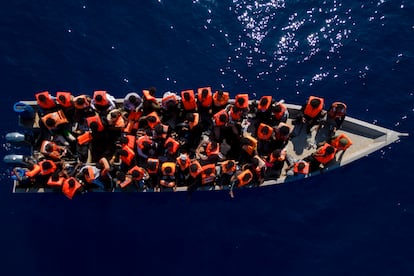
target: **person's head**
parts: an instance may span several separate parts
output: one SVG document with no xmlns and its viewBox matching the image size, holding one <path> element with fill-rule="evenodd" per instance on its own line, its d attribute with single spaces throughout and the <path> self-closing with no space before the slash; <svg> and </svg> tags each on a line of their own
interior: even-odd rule
<svg viewBox="0 0 414 276">
<path fill-rule="evenodd" d="M 252 164 L 257 167 L 259 164 L 259 159 L 255 157 L 256 158 L 252 158 Z"/>
<path fill-rule="evenodd" d="M 225 166 L 227 170 L 229 170 L 234 167 L 235 163 L 234 161 L 230 160 L 231 161 L 227 162 L 226 166 Z"/>
<path fill-rule="evenodd" d="M 57 171 L 55 172 L 51 175 L 51 179 L 54 181 L 58 181 L 59 179 L 59 174 Z"/>
<path fill-rule="evenodd" d="M 116 112 L 111 112 L 110 115 L 111 119 L 117 119 L 121 114 L 119 112 L 115 111 Z"/>
<path fill-rule="evenodd" d="M 289 134 L 290 132 L 290 128 L 288 126 L 284 125 L 280 127 L 279 130 L 281 134 L 285 136 Z"/>
<path fill-rule="evenodd" d="M 237 100 L 238 105 L 241 106 L 245 103 L 245 99 L 241 97 L 240 96 Z"/>
<path fill-rule="evenodd" d="M 45 95 L 44 94 L 40 94 L 38 97 L 38 100 L 41 102 L 46 102 L 46 98 L 47 99 Z"/>
<path fill-rule="evenodd" d="M 122 171 L 117 171 L 116 174 L 115 173 L 117 179 L 122 182 L 123 180 L 124 182 L 126 178 L 126 174 Z"/>
<path fill-rule="evenodd" d="M 157 122 L 156 121 L 156 117 L 151 115 L 152 116 L 148 116 L 147 118 L 148 122 L 153 123 Z"/>
<path fill-rule="evenodd" d="M 218 147 L 218 143 L 214 141 L 210 142 L 210 149 L 213 151 L 217 149 Z"/>
<path fill-rule="evenodd" d="M 89 127 L 92 132 L 94 132 L 98 131 L 99 126 L 97 122 L 95 121 L 94 121 L 90 123 Z"/>
<path fill-rule="evenodd" d="M 190 93 L 188 92 L 184 92 L 183 94 L 183 98 L 187 101 L 191 100 L 190 99 Z"/>
<path fill-rule="evenodd" d="M 172 169 L 169 165 L 168 167 L 166 167 L 164 171 L 165 171 L 166 174 L 171 174 L 172 173 Z"/>
<path fill-rule="evenodd" d="M 53 151 L 53 145 L 51 143 L 47 143 L 45 147 L 45 151 L 50 153 L 51 152 Z"/>
<path fill-rule="evenodd" d="M 154 87 L 150 87 L 148 90 L 150 95 L 153 96 L 155 96 L 156 92 L 156 88 Z"/>
<path fill-rule="evenodd" d="M 97 101 L 98 103 L 103 101 L 103 99 L 102 95 L 98 94 L 99 95 L 96 95 L 94 99 L 95 99 L 96 103 Z"/>
<path fill-rule="evenodd" d="M 317 108 L 320 104 L 321 103 L 320 99 L 315 99 L 317 98 L 313 99 L 310 101 L 310 104 L 312 108 Z"/>
<path fill-rule="evenodd" d="M 277 158 L 281 156 L 281 149 L 277 149 L 272 152 L 272 156 L 275 158 Z"/>
<path fill-rule="evenodd" d="M 125 144 L 129 143 L 128 142 L 128 140 L 125 136 L 121 136 L 119 139 L 119 142 L 124 145 Z"/>
<path fill-rule="evenodd" d="M 69 187 L 73 188 L 75 185 L 75 180 L 72 178 L 68 180 L 68 183 Z"/>
<path fill-rule="evenodd" d="M 227 116 L 224 114 L 220 114 L 219 119 L 219 120 L 221 123 L 225 123 L 227 120 Z"/>
<path fill-rule="evenodd" d="M 186 120 L 188 120 L 190 122 L 194 122 L 195 118 L 193 113 L 187 113 L 186 116 Z"/>
<path fill-rule="evenodd" d="M 274 106 L 273 110 L 276 114 L 277 113 L 281 112 L 282 109 L 280 104 L 276 104 L 278 105 Z"/>
<path fill-rule="evenodd" d="M 262 97 L 259 103 L 259 105 L 263 107 L 267 105 L 269 101 L 268 98 L 264 97 L 263 99 Z"/>
<path fill-rule="evenodd" d="M 66 103 L 66 97 L 63 95 L 59 95 L 58 97 L 59 101 L 63 102 L 61 103 Z"/>
<path fill-rule="evenodd" d="M 165 144 L 167 145 L 165 145 L 167 149 L 171 149 L 173 147 L 173 143 L 170 141 Z"/>
<path fill-rule="evenodd" d="M 348 145 L 348 139 L 344 138 L 342 138 L 339 140 L 339 144 L 344 147 L 344 146 Z"/>
<path fill-rule="evenodd" d="M 251 177 L 250 174 L 245 174 L 242 179 L 244 181 L 249 181 Z"/>
<path fill-rule="evenodd" d="M 269 134 L 270 130 L 269 127 L 265 126 L 266 127 L 261 128 L 261 133 L 265 135 Z"/>
<path fill-rule="evenodd" d="M 133 104 L 137 103 L 137 97 L 135 95 L 131 95 L 128 97 L 128 101 Z"/>
<path fill-rule="evenodd" d="M 85 104 L 85 99 L 82 97 L 78 98 L 75 100 L 76 105 L 82 106 L 81 105 Z"/>
<path fill-rule="evenodd" d="M 327 150 L 325 151 L 327 155 L 333 154 L 335 152 L 335 148 L 333 146 L 329 146 L 325 149 Z"/>
<path fill-rule="evenodd" d="M 156 169 L 157 165 L 155 162 L 150 162 L 147 164 L 147 168 L 152 171 L 154 171 Z"/>
<path fill-rule="evenodd" d="M 51 128 L 54 127 L 55 127 L 56 123 L 56 121 L 52 118 L 48 117 L 50 118 L 47 118 L 45 122 L 46 126 Z"/>
<path fill-rule="evenodd" d="M 207 98 L 208 94 L 208 90 L 205 88 L 203 89 L 202 90 L 201 94 L 203 99 Z"/>
<path fill-rule="evenodd" d="M 219 98 L 222 98 L 224 94 L 223 90 L 218 90 L 218 93 L 217 94 Z"/>
<path fill-rule="evenodd" d="M 298 170 L 299 171 L 303 171 L 305 167 L 305 163 L 303 162 L 299 162 L 297 166 Z"/>
<path fill-rule="evenodd" d="M 198 168 L 197 164 L 191 164 L 189 168 L 190 172 L 197 172 Z"/>
<path fill-rule="evenodd" d="M 131 174 L 133 178 L 138 178 L 140 176 L 140 172 L 137 170 L 133 170 Z"/>
<path fill-rule="evenodd" d="M 208 168 L 203 172 L 207 175 L 209 175 L 213 173 L 213 169 L 212 168 Z"/>
<path fill-rule="evenodd" d="M 119 151 L 119 155 L 121 156 L 125 156 L 124 157 L 128 156 L 128 152 L 126 150 L 122 149 Z"/>
</svg>

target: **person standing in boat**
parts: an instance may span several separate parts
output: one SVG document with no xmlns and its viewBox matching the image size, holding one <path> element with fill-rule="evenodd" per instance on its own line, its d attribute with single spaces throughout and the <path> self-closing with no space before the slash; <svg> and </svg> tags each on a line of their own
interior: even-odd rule
<svg viewBox="0 0 414 276">
<path fill-rule="evenodd" d="M 256 116 L 257 121 L 256 124 L 256 128 L 258 127 L 260 123 L 263 123 L 268 125 L 272 125 L 272 106 L 274 102 L 273 98 L 269 95 L 264 95 L 266 96 L 262 96 L 257 104 L 256 109 L 257 109 Z"/>
<path fill-rule="evenodd" d="M 202 87 L 197 89 L 197 109 L 200 116 L 201 126 L 203 127 L 203 131 L 207 131 L 211 129 L 212 123 L 211 118 L 212 110 L 212 106 L 213 100 L 211 87 Z"/>
<path fill-rule="evenodd" d="M 326 116 L 326 111 L 322 108 L 324 108 L 324 99 L 320 97 L 310 96 L 305 104 L 301 108 L 299 116 L 295 119 L 295 124 L 301 123 L 305 124 L 306 128 L 306 133 L 310 136 L 311 130 L 314 126 L 319 125 L 324 121 Z"/>
<path fill-rule="evenodd" d="M 143 115 L 147 115 L 153 112 L 160 112 L 158 111 L 162 108 L 161 107 L 156 98 L 156 91 L 157 91 L 155 87 L 151 87 L 147 89 L 144 89 L 143 92 L 143 98 L 142 107 Z"/>
<path fill-rule="evenodd" d="M 335 134 L 335 132 L 341 128 L 342 124 L 345 119 L 347 111 L 347 107 L 345 103 L 341 102 L 334 102 L 330 107 L 327 113 L 327 118 L 326 123 L 329 128 L 331 135 Z"/>
</svg>

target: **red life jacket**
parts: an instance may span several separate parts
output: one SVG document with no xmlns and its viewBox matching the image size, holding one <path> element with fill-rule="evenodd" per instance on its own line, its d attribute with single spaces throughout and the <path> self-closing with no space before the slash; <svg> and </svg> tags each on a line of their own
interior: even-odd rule
<svg viewBox="0 0 414 276">
<path fill-rule="evenodd" d="M 272 103 L 272 96 L 262 96 L 259 102 L 258 106 L 258 110 L 264 112 L 268 110 Z M 266 104 L 263 104 L 263 103 L 266 98 L 267 100 Z"/>
<path fill-rule="evenodd" d="M 79 145 L 83 145 L 91 141 L 92 141 L 93 137 L 91 133 L 88 131 L 86 131 L 86 132 L 78 136 L 77 139 Z"/>
<path fill-rule="evenodd" d="M 154 102 L 156 103 L 157 101 L 155 97 L 151 95 L 149 90 L 143 90 L 143 95 L 145 100 Z"/>
<path fill-rule="evenodd" d="M 229 100 L 229 93 L 227 92 L 223 92 L 222 96 L 219 99 L 219 93 L 217 90 L 213 95 L 213 100 L 214 106 L 218 107 L 222 107 L 226 105 L 228 105 L 227 104 Z"/>
<path fill-rule="evenodd" d="M 235 110 L 234 106 L 231 106 L 229 113 L 229 115 L 233 121 L 237 122 L 241 120 L 241 116 L 243 113 L 243 112 L 239 110 L 240 111 L 235 111 Z"/>
<path fill-rule="evenodd" d="M 237 108 L 241 110 L 247 109 L 249 105 L 249 99 L 248 94 L 237 94 L 235 98 L 235 103 L 234 103 Z M 241 102 L 243 103 L 239 103 L 239 101 Z"/>
<path fill-rule="evenodd" d="M 73 177 L 70 177 L 64 181 L 62 187 L 62 191 L 66 197 L 67 196 L 69 199 L 73 199 L 73 197 L 77 191 L 81 188 L 82 185 Z M 70 182 L 73 182 L 74 184 L 71 188 Z"/>
<path fill-rule="evenodd" d="M 333 119 L 342 117 L 346 115 L 347 105 L 341 102 L 334 102 L 331 106 L 328 112 L 328 117 Z"/>
<path fill-rule="evenodd" d="M 54 177 L 54 175 L 53 175 L 51 176 L 50 176 L 47 182 L 48 187 L 49 186 L 56 187 L 60 187 L 62 186 L 65 179 L 64 177 L 60 176 Z"/>
<path fill-rule="evenodd" d="M 317 151 L 313 156 L 314 158 L 322 164 L 324 164 L 324 165 L 328 163 L 335 158 L 336 151 L 335 147 L 333 153 L 328 155 L 326 153 L 326 149 L 331 146 L 330 144 L 326 143 L 318 150 Z"/>
<path fill-rule="evenodd" d="M 36 94 L 35 95 L 36 100 L 39 107 L 43 109 L 50 109 L 56 107 L 56 103 L 55 102 L 52 98 L 48 91 L 44 91 Z M 39 98 L 41 95 L 45 97 L 44 101 L 41 101 Z"/>
<path fill-rule="evenodd" d="M 148 126 L 152 129 L 154 129 L 155 126 L 161 122 L 161 121 L 158 115 L 154 110 L 152 113 L 151 111 L 151 113 L 147 115 L 147 119 Z M 149 117 L 153 117 L 156 119 L 153 122 L 149 120 L 148 119 Z"/>
<path fill-rule="evenodd" d="M 87 117 L 86 119 L 88 127 L 90 128 L 90 126 L 92 122 L 96 122 L 98 124 L 98 128 L 97 131 L 99 132 L 104 130 L 104 127 L 101 119 L 99 115 L 93 115 L 95 116 Z"/>
<path fill-rule="evenodd" d="M 208 157 L 209 156 L 214 155 L 218 155 L 220 152 L 220 148 L 219 143 L 216 143 L 216 148 L 213 149 L 212 142 L 209 142 L 206 147 L 205 151 Z"/>
<path fill-rule="evenodd" d="M 183 106 L 184 110 L 191 111 L 196 109 L 197 107 L 196 101 L 195 99 L 194 90 L 185 90 L 181 92 L 181 99 Z M 187 101 L 185 95 L 188 95 L 189 99 Z"/>
<path fill-rule="evenodd" d="M 129 166 L 134 158 L 135 157 L 135 153 L 133 149 L 132 149 L 126 145 L 122 146 L 123 147 L 121 148 L 127 152 L 127 156 L 125 156 L 121 155 L 120 158 L 122 162 Z"/>
<path fill-rule="evenodd" d="M 82 110 L 90 106 L 90 99 L 85 95 L 80 95 L 76 97 L 73 100 L 75 108 L 79 110 Z M 81 99 L 83 100 L 83 103 L 81 104 L 78 103 L 78 100 Z"/>
<path fill-rule="evenodd" d="M 158 173 L 159 163 L 159 159 L 152 158 L 148 158 L 147 161 L 147 168 L 146 168 L 148 173 L 151 174 L 156 174 Z M 152 170 L 151 165 L 155 166 L 154 167 Z"/>
<path fill-rule="evenodd" d="M 307 174 L 309 173 L 309 163 L 304 161 L 299 161 L 301 162 L 296 162 L 294 163 L 294 167 L 293 169 L 294 173 Z M 300 164 L 302 163 L 304 164 L 304 168 L 301 170 L 300 171 L 298 167 L 299 165 Z"/>
<path fill-rule="evenodd" d="M 224 126 L 228 123 L 229 119 L 229 116 L 226 110 L 222 109 L 224 110 L 221 110 L 215 114 L 213 116 L 213 120 L 215 124 L 215 126 Z M 220 121 L 221 117 L 225 118 L 224 122 Z"/>
<path fill-rule="evenodd" d="M 237 176 L 237 178 L 239 182 L 237 186 L 238 187 L 242 187 L 250 183 L 253 178 L 253 175 L 251 171 L 247 169 L 243 171 Z"/>
<path fill-rule="evenodd" d="M 236 171 L 237 166 L 235 161 L 233 160 L 227 160 L 223 162 L 222 161 L 221 168 L 221 172 L 226 174 L 233 173 Z M 233 162 L 233 166 L 229 167 L 229 163 L 232 162 Z"/>
<path fill-rule="evenodd" d="M 202 166 L 201 173 L 202 185 L 204 185 L 214 183 L 216 176 L 216 168 L 215 164 L 209 164 Z"/>
<path fill-rule="evenodd" d="M 161 167 L 161 171 L 164 177 L 169 177 L 173 178 L 175 175 L 176 168 L 176 164 L 173 162 L 164 162 Z M 170 179 L 169 181 L 163 179 L 161 180 L 160 181 L 160 185 L 167 187 L 174 187 L 175 185 L 175 181 Z M 170 168 L 170 171 L 168 172 L 167 168 Z"/>
<path fill-rule="evenodd" d="M 199 175 L 202 170 L 202 168 L 200 164 L 197 160 L 195 160 L 195 159 L 191 161 L 190 166 L 190 172 L 189 172 L 192 177 L 195 178 Z M 192 169 L 193 165 L 195 165 L 195 169 Z"/>
<path fill-rule="evenodd" d="M 128 174 L 132 176 L 133 172 L 136 171 L 139 173 L 139 176 L 135 177 L 132 177 L 132 180 L 139 181 L 143 179 L 146 173 L 145 169 L 142 168 L 136 165 L 134 167 L 130 169 L 127 173 Z"/>
<path fill-rule="evenodd" d="M 179 166 L 180 170 L 184 171 L 185 170 L 190 166 L 190 159 L 188 155 L 189 154 L 184 154 L 186 155 L 186 159 L 184 160 L 181 159 L 180 156 L 176 158 L 176 162 Z"/>
<path fill-rule="evenodd" d="M 211 107 L 212 103 L 212 92 L 211 87 L 201 87 L 203 88 L 198 88 L 197 93 L 197 97 L 198 101 L 201 105 L 202 106 L 206 108 Z M 205 98 L 203 98 L 203 91 L 206 90 L 207 90 L 207 94 Z"/>
<path fill-rule="evenodd" d="M 69 123 L 68 122 L 68 121 L 62 110 L 57 110 L 59 111 L 49 113 L 41 117 L 41 119 L 43 123 L 47 128 L 51 130 L 56 128 L 63 124 Z M 47 125 L 46 122 L 47 122 L 49 118 L 54 120 L 54 125 L 52 126 Z"/>
<path fill-rule="evenodd" d="M 338 150 L 345 150 L 351 146 L 353 144 L 349 137 L 344 134 L 340 134 L 330 141 L 330 144 Z M 347 140 L 347 144 L 344 146 L 341 145 L 340 140 L 343 139 Z"/>
<path fill-rule="evenodd" d="M 152 141 L 153 142 L 151 138 L 147 135 L 144 135 L 140 137 L 136 140 L 137 147 L 141 149 L 141 150 L 144 149 L 145 146 L 143 145 L 146 143 L 150 145 L 152 145 Z"/>
<path fill-rule="evenodd" d="M 310 96 L 305 107 L 304 111 L 304 115 L 305 115 L 311 118 L 316 118 L 318 115 L 322 110 L 324 105 L 324 99 L 319 97 L 311 96 Z M 319 99 L 320 101 L 320 103 L 318 107 L 317 108 L 313 108 L 310 103 L 315 99 Z"/>
<path fill-rule="evenodd" d="M 40 162 L 39 161 L 40 171 L 40 175 L 46 175 L 53 174 L 56 170 L 57 168 L 56 163 L 50 160 L 44 160 Z M 51 167 L 49 169 L 45 169 L 44 170 L 43 165 L 47 163 L 50 163 Z"/>
<path fill-rule="evenodd" d="M 273 132 L 273 128 L 266 124 L 262 123 L 260 123 L 260 124 L 257 131 L 257 137 L 261 140 L 269 140 L 272 136 Z M 264 131 L 266 128 L 268 131 L 265 135 Z"/>
<path fill-rule="evenodd" d="M 172 143 L 172 147 L 168 149 L 169 154 L 175 154 L 177 151 L 180 145 L 178 141 L 177 141 L 171 137 L 167 137 L 169 138 L 165 141 L 164 146 L 165 147 L 167 148 L 167 145 L 170 143 Z"/>
<path fill-rule="evenodd" d="M 29 178 L 33 178 L 35 176 L 40 173 L 41 169 L 40 165 L 38 164 L 34 164 L 34 165 L 32 169 L 32 170 L 25 172 L 25 175 L 29 177 Z"/>
<path fill-rule="evenodd" d="M 64 92 L 60 91 L 56 93 L 56 99 L 60 106 L 64 107 L 65 108 L 69 108 L 74 106 L 74 104 L 72 100 L 72 96 L 70 92 Z"/>
<path fill-rule="evenodd" d="M 109 102 L 107 98 L 107 92 L 105 91 L 94 91 L 93 97 L 95 106 L 105 107 L 109 105 Z M 98 102 L 96 98 L 98 95 L 102 97 L 103 98 L 99 101 Z"/>
<path fill-rule="evenodd" d="M 281 108 L 280 112 L 273 112 L 274 117 L 278 120 L 282 119 L 282 118 L 284 115 L 287 109 L 286 105 L 282 103 L 277 104 L 281 107 Z"/>
</svg>

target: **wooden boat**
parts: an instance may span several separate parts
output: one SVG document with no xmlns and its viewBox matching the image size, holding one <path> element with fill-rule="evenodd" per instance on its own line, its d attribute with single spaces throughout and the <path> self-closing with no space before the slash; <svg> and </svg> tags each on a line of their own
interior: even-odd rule
<svg viewBox="0 0 414 276">
<path fill-rule="evenodd" d="M 337 133 L 344 133 L 351 139 L 353 143 L 351 147 L 341 154 L 337 154 L 335 160 L 330 163 L 322 170 L 326 172 L 343 166 L 360 159 L 388 145 L 397 141 L 404 136 L 408 136 L 408 134 L 399 132 L 366 122 L 347 116 L 340 129 Z M 301 105 L 289 104 L 285 103 L 289 112 L 288 125 L 292 126 L 294 135 L 288 143 L 286 148 L 288 153 L 295 159 L 302 159 L 315 151 L 315 147 L 309 147 L 309 136 L 307 136 L 305 129 L 301 124 L 293 124 L 293 120 L 301 109 Z M 23 187 L 19 185 L 19 181 L 13 180 L 13 193 L 33 193 L 56 192 L 56 188 L 42 187 Z M 281 175 L 275 179 L 265 179 L 263 183 L 257 187 L 276 185 L 298 180 L 303 178 L 286 174 L 284 168 Z M 319 129 L 314 127 L 311 133 L 311 139 L 314 144 L 324 141 L 328 138 L 328 130 L 324 128 Z M 38 123 L 39 115 L 35 112 L 33 120 L 23 120 L 19 113 L 19 125 L 25 129 L 30 130 L 40 128 Z M 15 104 L 15 110 L 20 113 L 27 111 L 23 110 L 16 110 L 16 108 L 24 108 L 28 107 L 36 111 L 37 101 L 22 101 Z M 14 154 L 3 157 L 5 162 L 11 164 L 18 163 L 25 155 Z M 229 190 L 228 186 L 221 187 L 214 185 L 199 188 L 198 190 L 212 191 L 213 190 Z M 174 191 L 179 192 L 188 191 L 188 186 L 172 188 L 164 191 Z M 305 178 L 311 177 L 320 174 L 319 170 L 307 174 Z M 117 186 L 110 190 L 113 192 L 123 192 L 125 191 Z M 30 154 L 34 155 L 37 150 L 30 145 Z M 120 107 L 122 105 L 123 99 L 115 100 Z M 20 137 L 19 142 L 27 144 L 24 138 Z M 253 116 L 249 116 L 247 123 L 254 118 L 254 113 Z M 98 189 L 93 189 L 98 192 L 104 190 Z M 150 192 L 155 190 L 147 189 L 146 192 Z M 247 188 L 253 186 L 246 186 Z"/>
</svg>

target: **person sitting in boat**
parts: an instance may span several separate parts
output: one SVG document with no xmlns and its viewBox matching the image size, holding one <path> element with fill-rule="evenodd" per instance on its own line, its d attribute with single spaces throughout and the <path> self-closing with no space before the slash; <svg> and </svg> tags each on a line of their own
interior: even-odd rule
<svg viewBox="0 0 414 276">
<path fill-rule="evenodd" d="M 220 158 L 220 148 L 219 143 L 218 143 L 214 141 L 210 141 L 207 137 L 200 142 L 200 143 L 196 150 L 196 157 L 202 165 L 214 163 L 218 162 Z"/>
<path fill-rule="evenodd" d="M 269 95 L 264 95 L 266 96 L 262 96 L 257 104 L 256 109 L 257 109 L 256 116 L 257 121 L 256 126 L 257 128 L 260 123 L 262 123 L 272 125 L 272 106 L 274 102 L 273 98 Z M 256 101 L 255 104 L 256 106 Z"/>
<path fill-rule="evenodd" d="M 211 87 L 203 87 L 197 89 L 197 109 L 200 116 L 201 126 L 203 127 L 203 131 L 207 131 L 211 129 L 212 123 L 211 119 L 212 109 L 212 92 Z"/>
<path fill-rule="evenodd" d="M 222 136 L 221 134 L 227 127 L 229 121 L 229 117 L 228 113 L 226 109 L 222 109 L 213 115 L 212 119 L 213 125 L 213 132 L 214 138 L 215 140 L 220 142 L 222 140 Z"/>
<path fill-rule="evenodd" d="M 342 124 L 345 119 L 347 110 L 347 107 L 345 103 L 341 102 L 334 102 L 330 107 L 328 110 L 327 115 L 326 123 L 330 130 L 331 134 L 333 134 L 338 130 L 341 128 Z"/>
<path fill-rule="evenodd" d="M 143 115 L 147 115 L 153 112 L 160 112 L 158 111 L 162 108 L 161 107 L 156 98 L 156 91 L 157 91 L 155 87 L 151 87 L 147 89 L 144 89 L 143 92 L 143 98 L 142 107 Z"/>
<path fill-rule="evenodd" d="M 201 185 L 204 186 L 212 186 L 214 189 L 214 187 L 216 180 L 216 167 L 215 163 L 209 163 L 211 164 L 206 164 L 202 166 L 201 171 Z"/>
<path fill-rule="evenodd" d="M 305 104 L 301 108 L 299 116 L 295 119 L 295 123 L 304 123 L 306 126 L 306 133 L 310 136 L 311 130 L 314 126 L 319 125 L 323 122 L 326 116 L 326 111 L 322 108 L 324 108 L 324 99 L 320 97 L 310 96 Z"/>
<path fill-rule="evenodd" d="M 63 194 L 70 199 L 74 199 L 72 198 L 77 194 L 81 193 L 83 189 L 81 188 L 83 187 L 81 183 L 74 177 L 70 177 L 63 182 L 62 189 Z"/>
<path fill-rule="evenodd" d="M 164 124 L 168 124 L 170 127 L 174 129 L 177 123 L 179 114 L 180 113 L 179 106 L 180 98 L 176 93 L 169 91 L 168 91 L 164 93 L 161 106 L 162 106 L 161 112 L 162 116 L 162 120 L 161 120 Z"/>
<path fill-rule="evenodd" d="M 180 143 L 175 139 L 171 137 L 168 137 L 164 144 L 164 150 L 165 148 L 164 155 L 166 158 L 166 159 L 170 161 L 175 160 L 180 147 Z"/>
<path fill-rule="evenodd" d="M 262 123 L 260 123 L 257 129 L 257 131 L 256 136 L 258 141 L 258 145 L 257 150 L 260 155 L 267 155 L 272 151 L 272 147 L 271 147 L 274 137 L 273 132 L 274 132 L 272 127 L 266 124 Z"/>
<path fill-rule="evenodd" d="M 148 158 L 147 160 L 146 167 L 147 173 L 148 171 L 149 178 L 147 182 L 149 188 L 154 189 L 154 191 L 159 191 L 159 185 L 160 165 L 160 160 L 157 158 Z"/>
<path fill-rule="evenodd" d="M 120 109 L 113 109 L 107 114 L 106 119 L 108 126 L 114 128 L 122 130 L 124 129 L 127 123 L 127 120 L 122 113 Z"/>
<path fill-rule="evenodd" d="M 278 102 L 274 103 L 271 108 L 272 116 L 271 114 L 272 123 L 273 125 L 277 125 L 282 122 L 282 123 L 286 123 L 288 118 L 289 118 L 289 112 L 287 107 L 284 103 L 284 101 L 283 99 Z"/>
<path fill-rule="evenodd" d="M 74 122 L 83 123 L 84 119 L 88 117 L 93 116 L 95 115 L 95 111 L 92 109 L 91 104 L 92 100 L 90 96 L 85 94 L 81 94 L 83 95 L 76 96 L 73 100 L 75 109 L 74 114 Z"/>
<path fill-rule="evenodd" d="M 236 172 L 232 177 L 230 183 L 230 189 L 229 193 L 232 199 L 233 197 L 234 199 L 234 191 L 233 191 L 235 187 L 240 188 L 240 187 L 244 187 L 248 185 L 252 182 L 253 178 L 253 173 L 250 169 L 246 168 L 243 168 L 242 171 Z"/>
<path fill-rule="evenodd" d="M 181 91 L 181 102 L 180 106 L 181 112 L 182 113 L 180 117 L 186 117 L 184 116 L 188 113 L 193 113 L 197 111 L 197 102 L 195 96 L 194 90 L 192 89 L 188 89 L 190 90 L 185 90 Z"/>
<path fill-rule="evenodd" d="M 330 138 L 328 142 L 331 145 L 335 148 L 337 152 L 341 152 L 341 154 L 338 158 L 338 160 L 341 160 L 345 152 L 353 143 L 351 139 L 344 133 L 338 135 L 336 135 Z"/>
<path fill-rule="evenodd" d="M 285 164 L 287 155 L 287 151 L 286 148 L 282 148 L 284 149 L 275 149 L 266 159 L 266 164 L 267 168 L 266 173 L 266 178 L 272 179 L 276 179 L 280 177 L 283 168 Z"/>
<path fill-rule="evenodd" d="M 80 182 L 84 184 L 84 185 L 87 189 L 92 188 L 92 189 L 98 187 L 103 190 L 105 187 L 104 183 L 100 180 L 101 172 L 101 171 L 97 166 L 91 165 L 85 165 L 80 168 L 80 169 L 76 177 Z"/>
<path fill-rule="evenodd" d="M 249 133 L 245 132 L 240 140 L 241 149 L 242 149 L 240 153 L 240 159 L 241 163 L 245 163 L 250 162 L 250 161 L 254 155 L 255 156 L 257 153 L 258 140 Z"/>
<path fill-rule="evenodd" d="M 136 145 L 138 157 L 138 162 L 139 164 L 143 164 L 145 163 L 147 158 L 154 154 L 155 150 L 156 150 L 154 141 L 152 139 L 150 135 L 145 134 L 145 135 L 140 136 L 136 141 Z"/>
<path fill-rule="evenodd" d="M 251 169 L 254 173 L 254 176 L 253 183 L 258 186 L 262 184 L 264 181 L 267 169 L 266 163 L 264 159 L 262 159 L 259 155 L 255 155 L 252 159 L 251 164 L 252 165 Z"/>
<path fill-rule="evenodd" d="M 312 172 L 326 168 L 329 164 L 335 160 L 336 148 L 331 145 L 326 142 L 317 148 L 315 152 L 308 156 L 303 159 L 308 162 L 309 162 L 310 166 L 309 170 Z"/>
<path fill-rule="evenodd" d="M 127 173 L 128 176 L 131 176 L 127 179 L 131 181 L 122 182 L 119 186 L 124 189 L 131 184 L 135 187 L 140 191 L 144 190 L 146 187 L 146 182 L 149 178 L 149 175 L 147 171 L 143 168 L 138 166 L 133 166 Z"/>
<path fill-rule="evenodd" d="M 187 181 L 189 177 L 189 171 L 190 163 L 191 163 L 189 155 L 186 153 L 180 153 L 180 155 L 176 158 L 177 170 L 177 186 L 185 186 L 187 185 Z"/>
<path fill-rule="evenodd" d="M 189 196 L 199 187 L 201 187 L 201 177 L 202 167 L 198 160 L 193 158 L 190 162 L 189 170 L 188 185 L 187 191 Z"/>
<path fill-rule="evenodd" d="M 213 103 L 212 110 L 213 114 L 214 114 L 225 108 L 228 104 L 229 100 L 229 93 L 222 90 L 217 90 L 213 95 Z"/>
<path fill-rule="evenodd" d="M 237 94 L 235 97 L 234 106 L 240 111 L 245 114 L 247 114 L 249 111 L 249 99 L 248 94 Z"/>
<path fill-rule="evenodd" d="M 62 91 L 58 91 L 57 93 L 56 91 L 56 101 L 59 106 L 63 111 L 68 120 L 72 122 L 75 110 L 74 107 L 74 97 L 71 93 L 71 92 Z"/>
<path fill-rule="evenodd" d="M 91 107 L 99 113 L 105 115 L 110 111 L 116 108 L 115 99 L 115 98 L 106 91 L 100 90 L 96 90 L 98 91 L 94 91 L 93 97 L 91 103 Z"/>
<path fill-rule="evenodd" d="M 70 152 L 68 148 L 64 146 L 61 146 L 56 143 L 52 141 L 44 140 L 41 145 L 40 150 L 40 154 L 41 152 L 44 156 L 54 160 L 59 160 L 63 157 L 67 157 Z"/>
<path fill-rule="evenodd" d="M 185 120 L 182 124 L 182 126 L 178 131 L 179 136 L 185 138 L 187 142 L 183 146 L 183 148 L 187 150 L 187 151 L 196 149 L 200 142 L 200 138 L 202 137 L 203 128 L 200 123 L 200 117 L 199 113 L 195 112 L 196 113 L 187 113 L 186 116 Z"/>
<path fill-rule="evenodd" d="M 217 163 L 218 167 L 217 174 L 217 185 L 222 188 L 225 187 L 229 187 L 230 185 L 230 180 L 232 176 L 233 176 L 237 169 L 237 163 L 234 159 L 231 159 L 220 162 Z"/>
<path fill-rule="evenodd" d="M 299 178 L 304 178 L 308 175 L 310 167 L 310 163 L 303 160 L 292 160 L 289 158 L 287 158 L 288 166 L 285 170 L 286 171 L 286 175 L 287 177 L 291 177 L 293 176 L 298 179 Z"/>
<path fill-rule="evenodd" d="M 278 148 L 280 149 L 286 147 L 286 146 L 291 138 L 292 133 L 292 129 L 291 128 L 288 124 L 281 122 L 278 126 L 274 128 L 274 138 L 272 142 L 272 147 L 274 148 Z"/>
<path fill-rule="evenodd" d="M 164 189 L 173 188 L 175 192 L 176 186 L 176 163 L 174 162 L 163 162 L 161 166 L 161 176 L 159 184 L 160 184 L 160 188 L 163 190 Z"/>
<path fill-rule="evenodd" d="M 128 113 L 132 112 L 137 111 L 141 108 L 142 100 L 141 96 L 137 95 L 139 94 L 135 92 L 130 92 L 124 97 L 123 104 L 123 109 Z"/>
<path fill-rule="evenodd" d="M 19 187 L 29 187 L 33 185 L 34 179 L 33 177 L 29 177 L 27 174 L 30 170 L 30 169 L 26 167 L 22 167 L 16 166 L 18 167 L 14 167 L 11 173 L 11 179 L 19 182 Z"/>
</svg>

